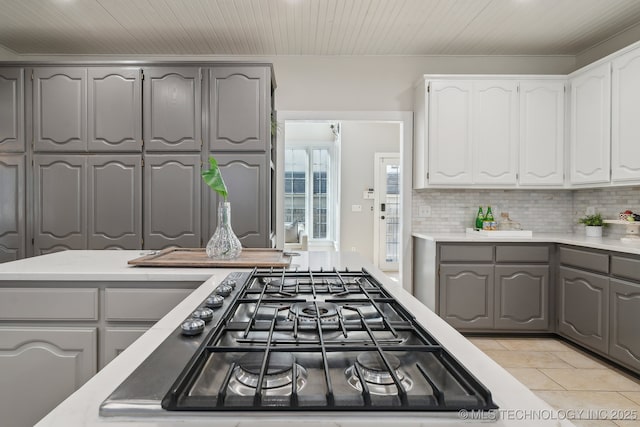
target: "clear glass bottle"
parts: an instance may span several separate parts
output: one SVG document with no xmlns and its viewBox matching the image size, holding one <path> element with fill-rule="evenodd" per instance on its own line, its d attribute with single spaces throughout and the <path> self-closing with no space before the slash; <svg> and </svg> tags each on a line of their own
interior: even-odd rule
<svg viewBox="0 0 640 427">
<path fill-rule="evenodd" d="M 242 248 L 240 241 L 232 230 L 230 216 L 230 202 L 220 202 L 218 208 L 218 225 L 213 235 L 207 244 L 206 248 L 206 252 L 209 258 L 218 259 L 235 259 L 240 255 Z"/>
</svg>

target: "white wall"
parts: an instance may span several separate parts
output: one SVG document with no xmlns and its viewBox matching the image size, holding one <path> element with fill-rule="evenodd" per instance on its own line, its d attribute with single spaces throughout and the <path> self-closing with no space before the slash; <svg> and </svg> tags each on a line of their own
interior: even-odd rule
<svg viewBox="0 0 640 427">
<path fill-rule="evenodd" d="M 342 159 L 341 168 L 341 236 L 340 243 L 342 251 L 348 251 L 355 247 L 357 252 L 373 263 L 374 223 L 373 200 L 363 200 L 363 191 L 369 188 L 374 188 L 374 156 L 375 152 L 396 153 L 400 154 L 400 141 L 401 136 L 400 123 L 370 122 L 341 122 L 341 155 Z M 351 212 L 354 204 L 362 206 L 362 212 Z"/>
</svg>

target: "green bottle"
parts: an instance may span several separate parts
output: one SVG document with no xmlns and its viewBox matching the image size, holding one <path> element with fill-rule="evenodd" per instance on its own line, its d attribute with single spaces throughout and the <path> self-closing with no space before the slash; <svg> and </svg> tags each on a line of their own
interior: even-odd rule
<svg viewBox="0 0 640 427">
<path fill-rule="evenodd" d="M 488 206 L 487 208 L 487 212 L 485 217 L 485 221 L 491 222 L 495 222 L 495 221 L 494 217 L 492 213 L 491 206 Z"/>
<path fill-rule="evenodd" d="M 475 222 L 475 228 L 481 230 L 483 227 L 483 222 L 485 219 L 481 205 L 478 210 L 478 211 Z"/>
</svg>

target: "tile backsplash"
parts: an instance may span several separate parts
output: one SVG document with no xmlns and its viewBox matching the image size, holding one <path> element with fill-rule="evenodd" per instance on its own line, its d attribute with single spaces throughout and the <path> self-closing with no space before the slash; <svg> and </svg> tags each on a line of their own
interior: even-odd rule
<svg viewBox="0 0 640 427">
<path fill-rule="evenodd" d="M 607 219 L 617 218 L 619 212 L 628 209 L 640 213 L 640 187 L 611 187 L 599 189 L 571 190 L 473 190 L 443 189 L 413 190 L 412 231 L 425 233 L 464 232 L 465 228 L 473 226 L 479 205 L 483 207 L 484 212 L 489 204 L 497 221 L 501 212 L 508 212 L 511 219 L 520 223 L 522 228 L 538 232 L 565 233 L 582 232 L 584 226 L 577 224 L 578 218 L 584 216 L 587 207 L 592 206 Z M 625 227 L 613 225 L 606 228 L 605 235 L 615 236 L 624 234 Z M 420 217 L 420 206 L 430 206 L 432 214 L 428 217 Z"/>
</svg>

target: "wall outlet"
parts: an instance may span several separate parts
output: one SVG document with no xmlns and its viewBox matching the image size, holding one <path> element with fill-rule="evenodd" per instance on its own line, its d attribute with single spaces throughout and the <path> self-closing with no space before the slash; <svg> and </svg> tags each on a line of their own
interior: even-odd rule
<svg viewBox="0 0 640 427">
<path fill-rule="evenodd" d="M 419 206 L 418 212 L 418 216 L 421 217 L 430 217 L 431 215 L 431 206 L 427 205 L 422 205 L 424 206 Z"/>
<path fill-rule="evenodd" d="M 352 205 L 352 212 L 362 212 L 362 205 Z"/>
<path fill-rule="evenodd" d="M 351 247 L 351 251 L 356 252 L 356 247 Z"/>
<path fill-rule="evenodd" d="M 586 209 L 585 214 L 588 215 L 595 215 L 595 207 L 591 206 L 588 206 Z"/>
</svg>

